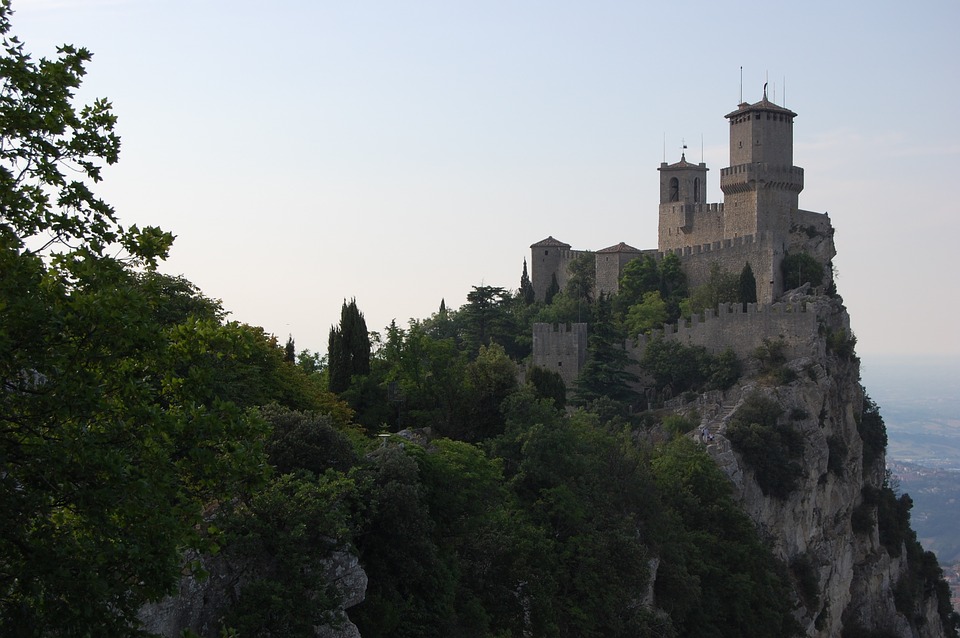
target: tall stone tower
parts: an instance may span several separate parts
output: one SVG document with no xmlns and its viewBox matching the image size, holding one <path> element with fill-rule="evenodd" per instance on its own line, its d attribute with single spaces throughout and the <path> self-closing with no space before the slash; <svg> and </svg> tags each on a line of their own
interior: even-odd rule
<svg viewBox="0 0 960 638">
<path fill-rule="evenodd" d="M 798 208 L 798 194 L 803 188 L 803 169 L 793 165 L 793 123 L 796 113 L 770 102 L 764 89 L 763 100 L 754 104 L 741 103 L 737 110 L 724 116 L 730 121 L 730 166 L 721 170 L 721 189 L 724 194 L 724 238 L 730 238 L 769 233 L 776 241 L 785 242 L 794 216 Z"/>
</svg>

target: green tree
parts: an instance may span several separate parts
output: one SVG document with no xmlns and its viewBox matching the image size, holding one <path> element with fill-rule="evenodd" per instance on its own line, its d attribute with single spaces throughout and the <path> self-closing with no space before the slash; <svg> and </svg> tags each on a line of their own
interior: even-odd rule
<svg viewBox="0 0 960 638">
<path fill-rule="evenodd" d="M 499 434 L 503 429 L 504 420 L 500 411 L 500 406 L 504 399 L 517 388 L 517 366 L 507 355 L 504 349 L 495 343 L 488 346 L 481 346 L 477 358 L 466 366 L 465 385 L 461 406 L 460 422 L 456 432 L 447 433 L 448 436 L 469 441 L 480 441 Z"/>
<path fill-rule="evenodd" d="M 289 335 L 284 350 L 284 360 L 292 364 L 295 364 L 297 359 L 296 356 L 296 352 L 295 343 L 292 335 Z"/>
<path fill-rule="evenodd" d="M 181 327 L 196 322 L 220 322 L 219 304 L 196 296 L 189 281 L 157 275 L 153 270 L 168 251 L 173 236 L 158 229 L 121 226 L 112 208 L 92 192 L 103 165 L 116 162 L 119 144 L 109 103 L 103 99 L 78 109 L 73 99 L 91 53 L 71 46 L 60 47 L 55 58 L 34 61 L 10 32 L 10 4 L 0 2 L 0 290 L 0 509 L 0 634 L 14 636 L 138 635 L 136 613 L 143 603 L 167 593 L 180 577 L 182 550 L 212 546 L 200 524 L 204 505 L 242 492 L 260 480 L 263 464 L 261 441 L 265 433 L 261 419 L 220 395 L 217 368 L 201 356 L 184 366 L 183 355 L 205 351 L 204 337 Z"/>
<path fill-rule="evenodd" d="M 331 392 L 341 393 L 349 387 L 352 379 L 355 375 L 367 375 L 370 371 L 371 344 L 364 317 L 357 306 L 354 298 L 348 304 L 345 300 L 342 306 L 340 324 L 330 329 L 328 344 L 328 356 L 329 388 Z"/>
<path fill-rule="evenodd" d="M 699 314 L 705 309 L 716 309 L 719 303 L 739 301 L 739 281 L 737 276 L 723 270 L 715 261 L 710 267 L 710 274 L 707 282 L 693 290 L 690 296 L 690 311 L 694 314 Z"/>
<path fill-rule="evenodd" d="M 628 335 L 634 338 L 638 335 L 648 333 L 652 328 L 662 327 L 668 318 L 667 304 L 663 300 L 658 290 L 645 293 L 642 301 L 631 306 L 624 321 Z"/>
<path fill-rule="evenodd" d="M 596 258 L 594 253 L 588 251 L 575 256 L 567 265 L 568 276 L 564 291 L 567 296 L 585 304 L 591 304 L 594 299 L 594 291 L 596 283 Z"/>
<path fill-rule="evenodd" d="M 650 254 L 629 261 L 624 268 L 618 285 L 618 307 L 627 308 L 641 302 L 645 294 L 655 291 L 659 292 L 661 287 L 661 274 L 656 260 Z"/>
<path fill-rule="evenodd" d="M 759 537 L 754 524 L 738 506 L 731 493 L 730 483 L 702 448 L 686 437 L 680 437 L 659 449 L 651 464 L 667 511 L 666 526 L 653 528 L 660 547 L 661 561 L 655 588 L 658 605 L 669 613 L 680 635 L 740 638 L 749 636 L 775 638 L 799 634 L 799 628 L 793 618 L 790 585 L 785 572 Z"/>
<path fill-rule="evenodd" d="M 526 379 L 528 383 L 532 385 L 535 391 L 536 395 L 540 398 L 553 400 L 554 404 L 558 409 L 562 409 L 566 403 L 566 387 L 562 377 L 559 373 L 538 366 L 534 366 L 528 369 Z"/>
</svg>

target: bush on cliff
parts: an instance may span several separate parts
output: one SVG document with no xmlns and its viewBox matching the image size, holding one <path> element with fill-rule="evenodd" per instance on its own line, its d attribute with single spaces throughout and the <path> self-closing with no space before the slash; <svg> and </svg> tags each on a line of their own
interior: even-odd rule
<svg viewBox="0 0 960 638">
<path fill-rule="evenodd" d="M 803 440 L 801 434 L 788 425 L 778 424 L 783 409 L 777 402 L 758 394 L 749 396 L 733 416 L 725 434 L 747 465 L 754 470 L 755 479 L 765 495 L 785 499 L 794 491 L 803 472 L 800 462 L 803 450 Z"/>
</svg>

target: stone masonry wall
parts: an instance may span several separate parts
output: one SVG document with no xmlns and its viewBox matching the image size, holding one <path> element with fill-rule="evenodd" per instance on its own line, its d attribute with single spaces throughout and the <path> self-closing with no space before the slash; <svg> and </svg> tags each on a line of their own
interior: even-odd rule
<svg viewBox="0 0 960 638">
<path fill-rule="evenodd" d="M 744 264 L 749 263 L 757 282 L 757 300 L 761 303 L 772 303 L 783 291 L 783 276 L 780 272 L 780 264 L 783 260 L 783 250 L 768 232 L 758 236 L 750 235 L 696 246 L 692 246 L 676 251 L 687 277 L 687 284 L 691 290 L 706 283 L 710 278 L 710 269 L 713 264 L 718 264 L 721 269 L 739 276 Z"/>
<path fill-rule="evenodd" d="M 580 323 L 555 325 L 548 323 L 534 323 L 533 328 L 533 347 L 532 364 L 560 374 L 568 388 L 570 387 L 577 377 L 586 360 L 587 346 L 587 323 Z"/>
<path fill-rule="evenodd" d="M 689 323 L 682 321 L 676 325 L 665 325 L 663 330 L 655 330 L 649 336 L 640 335 L 633 344 L 628 341 L 627 349 L 633 359 L 641 360 L 647 344 L 653 339 L 662 338 L 680 342 L 689 346 L 700 346 L 715 354 L 729 348 L 741 359 L 751 356 L 757 348 L 763 344 L 764 339 L 783 340 L 786 346 L 786 353 L 789 358 L 821 355 L 822 339 L 818 339 L 818 327 L 817 314 L 813 307 L 801 302 L 796 303 L 748 304 L 744 312 L 740 304 L 721 303 L 717 311 L 705 310 L 703 316 L 694 316 Z"/>
</svg>

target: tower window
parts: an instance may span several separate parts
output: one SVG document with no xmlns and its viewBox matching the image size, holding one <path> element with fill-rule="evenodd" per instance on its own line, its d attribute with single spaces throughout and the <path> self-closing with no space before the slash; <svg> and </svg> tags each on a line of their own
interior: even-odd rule
<svg viewBox="0 0 960 638">
<path fill-rule="evenodd" d="M 669 201 L 674 202 L 679 201 L 679 182 L 678 178 L 673 177 L 675 178 L 671 178 L 669 185 Z"/>
<path fill-rule="evenodd" d="M 694 196 L 693 198 L 695 203 L 700 203 L 701 199 L 700 198 L 700 179 L 695 177 L 694 184 Z"/>
</svg>

